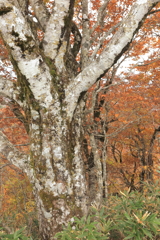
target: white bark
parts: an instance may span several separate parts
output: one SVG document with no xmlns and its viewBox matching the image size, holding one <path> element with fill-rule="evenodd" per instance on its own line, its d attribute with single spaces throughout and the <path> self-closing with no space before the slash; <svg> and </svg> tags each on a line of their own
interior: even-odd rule
<svg viewBox="0 0 160 240">
<path fill-rule="evenodd" d="M 54 10 L 48 22 L 45 33 L 44 40 L 44 49 L 45 55 L 51 58 L 52 59 L 59 58 L 63 59 L 64 54 L 66 49 L 66 41 L 63 41 L 63 37 L 62 30 L 65 24 L 64 19 L 68 16 L 69 6 L 70 1 L 68 0 L 62 0 L 64 1 L 59 0 L 55 0 L 55 5 Z M 61 68 L 61 66 L 63 63 L 60 59 L 56 66 Z M 59 49 L 58 50 L 59 42 L 61 39 L 63 42 L 62 47 Z M 58 65 L 58 63 L 60 63 L 60 65 Z"/>
<path fill-rule="evenodd" d="M 19 9 L 12 5 L 7 2 L 9 1 L 1 1 L 0 3 L 2 7 L 6 6 L 7 8 L 11 7 L 11 11 L 1 17 L 1 26 L 2 24 L 1 30 L 3 33 L 3 37 L 4 39 L 12 50 L 11 52 L 12 56 L 17 63 L 20 70 L 23 75 L 28 81 L 30 85 L 30 89 L 34 96 L 35 100 L 43 107 L 49 107 L 52 103 L 52 97 L 50 91 L 51 77 L 49 71 L 49 69 L 44 62 L 40 54 L 36 51 L 29 52 L 31 48 L 36 49 L 36 41 L 32 33 L 29 24 L 25 20 Z M 16 43 L 19 41 L 24 43 L 28 41 L 28 45 L 23 53 L 21 47 Z"/>
</svg>

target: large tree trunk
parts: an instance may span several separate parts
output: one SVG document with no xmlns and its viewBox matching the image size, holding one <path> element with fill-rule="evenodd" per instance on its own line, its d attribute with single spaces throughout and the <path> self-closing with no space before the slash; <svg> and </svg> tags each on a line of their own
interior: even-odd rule
<svg viewBox="0 0 160 240">
<path fill-rule="evenodd" d="M 31 0 L 30 3 L 37 19 L 37 23 L 31 19 L 28 13 L 28 0 L 0 0 L 0 16 L 1 34 L 9 52 L 10 58 L 17 76 L 17 81 L 7 81 L 3 78 L 0 79 L 0 98 L 1 104 L 9 104 L 14 110 L 17 117 L 23 122 L 30 139 L 30 152 L 29 156 L 20 153 L 7 140 L 2 132 L 0 136 L 0 149 L 2 154 L 6 156 L 8 160 L 25 171 L 33 185 L 33 189 L 37 205 L 38 215 L 41 234 L 43 240 L 50 240 L 60 229 L 65 224 L 75 216 L 81 216 L 88 213 L 91 204 L 99 205 L 107 194 L 106 183 L 106 169 L 105 165 L 106 153 L 105 123 L 102 124 L 103 134 L 100 136 L 103 148 L 101 152 L 98 151 L 97 135 L 95 131 L 86 131 L 84 120 L 87 108 L 85 92 L 106 73 L 116 62 L 125 51 L 149 11 L 154 7 L 158 0 L 137 1 L 123 21 L 111 29 L 110 33 L 118 28 L 109 43 L 104 48 L 100 57 L 96 58 L 95 53 L 92 57 L 88 51 L 93 45 L 92 34 L 89 30 L 87 0 L 82 0 L 82 36 L 73 20 L 74 0 L 54 0 L 54 10 L 50 15 L 42 1 Z M 104 14 L 109 0 L 105 0 L 99 11 L 97 19 L 97 24 L 104 20 Z M 37 32 L 40 28 L 44 35 L 43 41 L 38 41 Z M 76 59 L 77 53 L 81 53 L 81 59 L 80 64 Z M 74 36 L 74 45 L 70 44 L 71 32 Z M 96 115 L 94 108 L 91 113 Z M 24 114 L 19 110 L 23 109 Z"/>
<path fill-rule="evenodd" d="M 59 113 L 55 117 L 55 105 L 52 110 L 50 109 L 41 110 L 32 121 L 30 134 L 31 144 L 31 149 L 30 162 L 33 173 L 32 180 L 38 208 L 40 229 L 42 233 L 43 239 L 50 239 L 53 234 L 60 230 L 62 225 L 66 224 L 73 216 L 81 216 L 87 214 L 90 205 L 93 204 L 99 205 L 104 197 L 103 193 L 102 164 L 101 159 L 97 157 L 94 153 L 90 153 L 91 157 L 85 162 L 82 153 L 88 151 L 87 144 L 84 144 L 84 134 L 82 122 L 83 114 L 81 104 L 80 104 L 75 113 L 72 121 L 70 124 L 66 119 L 66 114 L 62 111 L 57 112 Z"/>
</svg>

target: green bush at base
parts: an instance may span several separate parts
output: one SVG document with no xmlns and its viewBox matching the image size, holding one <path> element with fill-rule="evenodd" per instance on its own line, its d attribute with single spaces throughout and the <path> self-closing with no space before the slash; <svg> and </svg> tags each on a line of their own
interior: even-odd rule
<svg viewBox="0 0 160 240">
<path fill-rule="evenodd" d="M 144 185 L 143 193 L 134 191 L 130 193 L 128 192 L 121 192 L 116 196 L 110 196 L 107 201 L 107 205 L 104 201 L 103 207 L 99 208 L 93 205 L 88 216 L 84 217 L 80 219 L 75 217 L 61 232 L 57 233 L 54 239 L 59 240 L 125 240 L 129 239 L 134 240 L 160 240 L 160 189 L 158 181 L 156 184 L 150 185 Z M 21 229 L 12 234 L 4 234 L 0 229 L 0 239 L 3 240 L 34 240 L 34 237 L 26 237 L 24 233 L 25 228 L 21 228 Z"/>
<path fill-rule="evenodd" d="M 100 209 L 93 206 L 91 210 L 91 214 L 87 217 L 84 217 L 80 219 L 76 218 L 74 222 L 69 224 L 62 232 L 57 233 L 54 239 L 67 240 L 76 240 L 74 239 L 83 240 L 95 240 L 93 239 L 101 240 L 99 239 L 119 240 L 123 239 L 125 240 L 129 239 L 134 240 L 160 240 L 160 189 L 158 181 L 155 185 L 145 185 L 144 183 L 143 193 L 135 191 L 130 193 L 128 192 L 121 192 L 116 196 L 110 196 L 106 204 Z"/>
</svg>

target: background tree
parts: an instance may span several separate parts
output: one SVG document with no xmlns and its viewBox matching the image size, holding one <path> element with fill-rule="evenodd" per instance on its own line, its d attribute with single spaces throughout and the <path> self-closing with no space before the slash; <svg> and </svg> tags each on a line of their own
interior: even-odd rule
<svg viewBox="0 0 160 240">
<path fill-rule="evenodd" d="M 135 35 L 151 11 L 157 14 L 157 0 L 133 1 L 124 1 L 120 4 L 113 0 L 95 1 L 84 0 L 81 2 L 72 0 L 54 1 L 47 3 L 40 1 L 0 0 L 1 35 L 5 44 L 16 75 L 15 80 L 2 76 L 0 80 L 0 89 L 1 105 L 9 105 L 16 116 L 24 125 L 30 141 L 30 154 L 22 153 L 10 142 L 2 131 L 0 137 L 0 149 L 3 156 L 27 173 L 29 178 L 32 183 L 37 206 L 39 223 L 42 239 L 50 239 L 65 224 L 75 215 L 80 216 L 87 213 L 91 204 L 99 205 L 107 194 L 106 175 L 106 161 L 105 148 L 101 156 L 98 151 L 97 132 L 93 131 L 89 138 L 85 135 L 86 131 L 84 123 L 88 109 L 88 104 L 86 91 L 97 81 L 97 87 L 96 91 L 100 91 L 102 86 L 100 80 L 117 62 L 130 45 Z M 101 147 L 106 145 L 106 137 L 100 139 Z M 101 125 L 104 134 L 108 126 Z M 93 94 L 93 102 L 97 98 Z M 94 121 L 97 113 L 94 111 Z"/>
<path fill-rule="evenodd" d="M 130 64 L 129 69 L 125 68 L 124 73 L 123 71 L 119 77 L 116 73 L 113 86 L 111 86 L 105 97 L 108 102 L 108 110 L 109 108 L 108 117 L 110 119 L 118 119 L 109 127 L 108 138 L 109 140 L 108 147 L 109 162 L 113 156 L 116 164 L 114 164 L 114 169 L 117 177 L 116 167 L 121 171 L 119 178 L 124 179 L 125 185 L 134 189 L 141 189 L 140 182 L 147 180 L 151 182 L 157 177 L 156 171 L 159 157 L 159 151 L 158 138 L 160 133 L 159 110 L 160 105 L 159 88 L 159 42 L 154 40 L 156 36 L 150 28 L 144 38 L 145 42 L 132 42 L 129 52 L 126 52 L 122 62 L 127 60 Z M 153 51 L 146 46 L 150 40 L 154 47 Z M 147 20 L 142 27 L 141 31 L 147 28 Z M 112 181 L 114 175 L 111 170 Z M 148 60 L 144 60 L 146 54 Z M 152 22 L 154 22 L 154 18 L 152 15 Z M 136 54 L 137 50 L 141 55 Z M 135 59 L 139 62 L 135 64 Z M 140 35 L 145 32 L 139 32 Z M 111 160 L 110 165 L 114 163 Z M 125 168 L 126 174 L 123 173 Z"/>
</svg>

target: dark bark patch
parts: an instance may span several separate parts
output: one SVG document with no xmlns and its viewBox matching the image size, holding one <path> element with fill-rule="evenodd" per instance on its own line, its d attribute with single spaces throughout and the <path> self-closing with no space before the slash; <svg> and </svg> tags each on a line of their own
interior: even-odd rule
<svg viewBox="0 0 160 240">
<path fill-rule="evenodd" d="M 11 12 L 13 8 L 12 7 L 8 7 L 2 6 L 0 9 L 0 16 L 2 16 L 8 13 L 9 12 Z"/>
<path fill-rule="evenodd" d="M 43 203 L 46 210 L 47 211 L 49 212 L 52 207 L 53 207 L 53 203 L 55 199 L 55 198 L 52 193 L 47 192 L 43 190 L 42 189 L 39 193 L 39 195 Z"/>
</svg>

